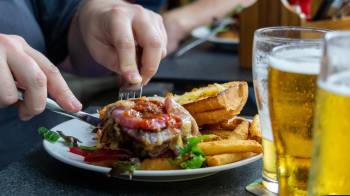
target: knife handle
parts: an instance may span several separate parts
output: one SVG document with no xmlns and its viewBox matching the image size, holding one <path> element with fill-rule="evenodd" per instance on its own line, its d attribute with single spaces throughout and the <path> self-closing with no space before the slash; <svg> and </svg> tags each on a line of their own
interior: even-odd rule
<svg viewBox="0 0 350 196">
<path fill-rule="evenodd" d="M 71 118 L 75 118 L 83 121 L 93 125 L 95 126 L 99 123 L 99 119 L 87 113 L 80 111 L 76 113 L 66 111 L 61 107 L 53 100 L 49 98 L 46 98 L 46 104 L 45 109 L 47 109 L 53 112 L 66 116 Z M 20 89 L 17 89 L 18 99 L 22 101 L 24 100 L 24 91 Z"/>
</svg>

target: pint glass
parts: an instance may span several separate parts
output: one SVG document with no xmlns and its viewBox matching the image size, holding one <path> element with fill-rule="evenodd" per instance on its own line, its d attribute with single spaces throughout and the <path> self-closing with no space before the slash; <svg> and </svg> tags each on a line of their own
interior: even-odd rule
<svg viewBox="0 0 350 196">
<path fill-rule="evenodd" d="M 269 56 L 276 47 L 301 43 L 320 43 L 323 36 L 326 31 L 307 28 L 295 27 L 270 27 L 257 30 L 254 36 L 253 63 L 253 76 L 255 93 L 257 102 L 263 137 L 263 150 L 264 155 L 263 160 L 263 186 L 270 191 L 276 193 L 278 190 L 276 168 L 276 154 L 274 136 L 273 138 L 271 123 L 269 108 L 268 76 L 269 66 Z M 283 77 L 281 81 L 285 80 Z"/>
<path fill-rule="evenodd" d="M 312 128 L 313 124 L 316 90 L 316 81 L 320 70 L 321 50 L 321 42 L 319 43 L 308 43 L 288 44 L 274 48 L 269 58 L 269 68 L 268 85 L 271 122 L 277 153 L 278 173 L 280 189 L 279 191 L 280 195 L 306 195 L 308 174 L 309 170 L 312 144 Z"/>
<path fill-rule="evenodd" d="M 314 134 L 312 163 L 311 167 L 308 191 L 309 195 L 350 195 L 350 155 L 349 151 L 350 133 L 350 32 L 334 32 L 326 34 L 321 73 L 318 79 L 318 85 L 317 104 L 314 125 Z"/>
</svg>

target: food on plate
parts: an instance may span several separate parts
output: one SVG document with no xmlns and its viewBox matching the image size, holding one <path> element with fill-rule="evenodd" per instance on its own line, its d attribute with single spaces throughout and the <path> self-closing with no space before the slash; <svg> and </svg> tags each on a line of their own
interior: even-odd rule
<svg viewBox="0 0 350 196">
<path fill-rule="evenodd" d="M 208 166 L 216 166 L 223 165 L 234 162 L 239 161 L 252 156 L 256 155 L 256 153 L 250 152 L 245 152 L 241 153 L 236 153 L 220 154 L 216 155 L 206 156 Z"/>
<path fill-rule="evenodd" d="M 216 129 L 225 130 L 233 130 L 240 124 L 247 119 L 244 118 L 235 116 L 235 117 L 232 118 L 221 122 L 216 124 L 212 124 L 206 125 L 202 128 L 212 130 Z"/>
<path fill-rule="evenodd" d="M 238 13 L 241 11 L 235 12 L 237 11 L 233 11 L 230 15 L 231 18 L 232 16 L 232 22 L 221 29 L 217 32 L 216 37 L 229 40 L 233 40 L 234 41 L 239 40 L 239 24 L 236 18 L 238 18 Z M 214 27 L 215 21 L 219 20 L 221 19 L 218 19 L 214 18 L 214 21 L 210 28 L 213 29 Z"/>
<path fill-rule="evenodd" d="M 70 147 L 69 151 L 84 157 L 85 162 L 101 166 L 112 167 L 110 175 L 118 175 L 126 171 L 131 175 L 135 169 L 144 170 L 163 170 L 192 169 L 210 166 L 218 166 L 234 162 L 254 156 L 262 152 L 261 139 L 261 133 L 257 115 L 252 121 L 237 116 L 245 105 L 248 95 L 248 87 L 246 82 L 230 82 L 223 84 L 214 84 L 193 90 L 182 95 L 169 95 L 165 97 L 144 97 L 118 101 L 101 108 L 99 112 L 101 123 L 96 129 L 96 146 L 84 146 L 79 143 L 79 139 L 59 133 L 41 128 L 39 132 L 44 138 L 58 140 L 59 136 Z"/>
<path fill-rule="evenodd" d="M 244 140 L 248 139 L 249 133 L 250 122 L 247 120 L 243 118 L 235 118 L 221 123 L 208 126 L 205 126 L 204 130 L 201 130 L 201 133 L 210 134 L 216 135 L 222 139 L 229 139 L 227 138 Z"/>
<path fill-rule="evenodd" d="M 257 141 L 253 140 L 245 140 L 229 139 L 226 139 L 222 140 L 206 142 L 202 142 L 198 144 L 198 148 L 202 150 L 203 151 L 205 155 L 212 155 L 229 153 L 246 152 L 250 152 L 261 153 L 262 151 L 262 146 Z"/>
<path fill-rule="evenodd" d="M 217 130 L 213 129 L 215 130 L 201 130 L 202 135 L 203 134 L 210 135 L 211 137 L 215 137 L 215 135 L 218 139 L 215 140 L 227 139 L 232 135 L 233 131 L 234 130 Z"/>
<path fill-rule="evenodd" d="M 145 97 L 118 101 L 112 104 L 106 106 L 99 111 L 100 117 L 102 121 L 101 127 L 97 132 L 97 148 L 102 149 L 127 149 L 138 157 L 143 158 L 175 157 L 177 148 L 182 147 L 188 138 L 199 135 L 197 124 L 190 114 L 181 106 L 174 101 L 170 96 L 165 98 L 157 97 Z"/>
<path fill-rule="evenodd" d="M 142 161 L 139 168 L 137 169 L 144 170 L 169 170 L 180 169 L 178 165 L 176 164 L 174 164 L 174 160 L 169 158 L 154 158 L 152 159 L 146 159 Z"/>
<path fill-rule="evenodd" d="M 229 138 L 243 140 L 247 140 L 248 138 L 249 130 L 250 122 L 249 124 L 248 120 L 242 120 L 240 124 L 234 129 L 232 133 L 229 137 Z"/>
<path fill-rule="evenodd" d="M 44 127 L 39 127 L 37 131 L 38 131 L 39 135 L 46 140 L 53 143 L 59 140 L 60 136 L 59 134 Z"/>
<path fill-rule="evenodd" d="M 72 136 L 68 136 L 66 135 L 61 131 L 57 131 L 57 132 L 61 138 L 63 138 L 65 145 L 71 147 L 78 147 L 78 143 L 82 143 L 81 142 L 78 138 Z"/>
<path fill-rule="evenodd" d="M 262 141 L 262 133 L 260 128 L 260 124 L 259 117 L 258 115 L 255 115 L 249 128 L 249 138 L 253 139 L 259 142 L 260 144 Z"/>
<path fill-rule="evenodd" d="M 227 28 L 228 29 L 224 29 L 224 30 L 217 33 L 217 37 L 223 38 L 224 39 L 235 40 L 239 40 L 239 35 L 238 31 L 233 29 Z"/>
<path fill-rule="evenodd" d="M 190 92 L 188 92 L 182 95 L 178 95 L 174 97 L 176 101 L 187 109 L 195 119 L 198 125 L 200 126 L 208 124 L 216 124 L 229 119 L 239 114 L 244 106 L 247 100 L 248 96 L 248 85 L 246 82 L 242 82 L 231 82 L 223 84 L 216 84 L 210 85 L 206 87 L 194 89 Z"/>
</svg>

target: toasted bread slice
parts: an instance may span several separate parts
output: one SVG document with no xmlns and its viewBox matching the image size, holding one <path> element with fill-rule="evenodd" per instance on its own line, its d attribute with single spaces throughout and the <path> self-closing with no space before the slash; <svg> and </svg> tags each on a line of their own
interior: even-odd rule
<svg viewBox="0 0 350 196">
<path fill-rule="evenodd" d="M 187 103 L 192 103 L 199 100 L 208 98 L 209 97 L 215 96 L 221 92 L 225 90 L 230 86 L 233 85 L 234 82 L 227 82 L 229 83 L 221 84 L 216 84 L 218 83 L 208 85 L 208 86 L 200 88 L 196 88 L 192 89 L 192 91 L 184 93 L 183 95 L 177 95 L 174 97 L 175 101 L 182 105 L 189 104 Z"/>
<path fill-rule="evenodd" d="M 175 96 L 175 100 L 186 108 L 192 115 L 195 119 L 198 125 L 210 124 L 214 124 L 230 119 L 236 115 L 239 114 L 246 102 L 248 97 L 248 84 L 245 82 L 236 81 L 238 82 L 230 82 L 223 84 L 215 84 L 207 86 L 202 88 L 194 89 L 190 92 L 184 94 L 180 96 Z"/>
<path fill-rule="evenodd" d="M 176 96 L 175 100 L 182 105 L 189 111 L 192 113 L 196 113 L 201 112 L 221 109 L 225 108 L 227 110 L 236 110 L 243 107 L 247 99 L 248 95 L 248 86 L 246 82 L 230 82 L 223 84 L 216 84 L 210 85 L 206 87 L 195 89 L 181 96 Z"/>
</svg>

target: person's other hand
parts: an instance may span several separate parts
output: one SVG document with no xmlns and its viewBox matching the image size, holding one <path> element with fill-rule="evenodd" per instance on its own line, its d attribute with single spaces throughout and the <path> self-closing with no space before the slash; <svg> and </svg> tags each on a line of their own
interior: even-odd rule
<svg viewBox="0 0 350 196">
<path fill-rule="evenodd" d="M 40 113 L 45 109 L 47 94 L 49 93 L 66 111 L 75 112 L 81 110 L 82 105 L 75 97 L 64 80 L 59 71 L 44 55 L 30 47 L 22 37 L 14 35 L 0 34 L 0 108 L 9 106 L 18 102 L 17 91 L 17 86 L 25 90 L 24 101 L 18 103 L 19 111 L 19 117 L 23 120 L 27 120 Z"/>
<path fill-rule="evenodd" d="M 166 54 L 167 37 L 161 16 L 138 5 L 128 3 L 118 0 L 90 0 L 83 4 L 78 14 L 78 24 L 84 41 L 90 53 L 96 62 L 117 73 L 122 75 L 130 84 L 146 84 L 157 71 L 160 61 Z M 138 65 L 136 50 L 136 46 L 142 47 L 141 60 L 140 58 L 141 65 Z"/>
<path fill-rule="evenodd" d="M 170 12 L 171 13 L 167 13 L 163 16 L 164 20 L 164 24 L 167 32 L 168 41 L 167 48 L 168 55 L 169 54 L 173 52 L 179 47 L 179 43 L 189 34 L 189 31 L 185 28 L 184 21 L 179 20 L 183 17 L 177 15 L 177 13 L 174 13 L 174 14 Z"/>
</svg>

